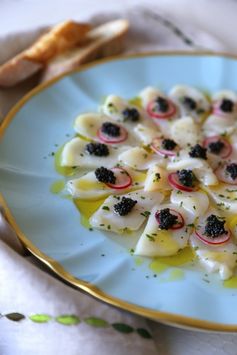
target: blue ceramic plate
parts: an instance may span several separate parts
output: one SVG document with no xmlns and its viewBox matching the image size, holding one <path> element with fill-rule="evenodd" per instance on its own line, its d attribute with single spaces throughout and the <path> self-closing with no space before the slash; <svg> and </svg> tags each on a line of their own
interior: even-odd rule
<svg viewBox="0 0 237 355">
<path fill-rule="evenodd" d="M 143 88 L 148 85 L 158 86 L 163 90 L 169 90 L 172 85 L 179 83 L 189 84 L 212 92 L 224 88 L 237 90 L 237 59 L 220 55 L 175 53 L 177 54 L 151 54 L 98 62 L 35 89 L 11 111 L 1 128 L 2 138 L 0 148 L 0 189 L 9 209 L 7 212 L 8 218 L 26 247 L 65 280 L 99 298 L 109 303 L 166 323 L 212 330 L 237 331 L 236 303 L 237 299 L 236 279 L 223 284 L 216 275 L 208 276 L 190 263 L 182 265 L 182 261 L 187 261 L 187 255 L 181 255 L 179 259 L 158 261 L 134 257 L 129 251 L 135 242 L 130 238 L 114 237 L 99 231 L 90 231 L 81 225 L 79 212 L 70 200 L 51 192 L 52 186 L 55 193 L 59 184 L 54 182 L 63 179 L 54 169 L 54 151 L 74 134 L 72 127 L 74 119 L 79 113 L 96 110 L 103 96 L 113 93 L 129 98 L 133 97 Z"/>
</svg>

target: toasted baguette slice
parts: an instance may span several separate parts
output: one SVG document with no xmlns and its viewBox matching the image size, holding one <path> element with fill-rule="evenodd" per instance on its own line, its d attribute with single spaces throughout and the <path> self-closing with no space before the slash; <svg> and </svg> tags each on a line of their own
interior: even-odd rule
<svg viewBox="0 0 237 355">
<path fill-rule="evenodd" d="M 41 70 L 49 59 L 64 51 L 81 44 L 86 40 L 85 36 L 91 26 L 87 24 L 81 24 L 70 21 L 66 21 L 54 27 L 47 33 L 39 38 L 32 46 L 5 63 L 0 68 L 0 87 L 10 87 L 15 85 Z"/>
<path fill-rule="evenodd" d="M 72 21 L 66 21 L 60 24 L 59 24 L 52 28 L 49 32 L 42 36 L 28 49 L 24 52 L 25 58 L 30 60 L 44 63 L 53 57 L 63 52 L 80 44 L 85 42 L 86 38 L 85 37 L 86 34 L 91 28 L 89 24 L 84 24 L 76 23 Z"/>
<path fill-rule="evenodd" d="M 10 60 L 0 67 L 0 86 L 3 87 L 10 87 L 15 85 L 22 81 L 31 76 L 43 68 L 43 66 L 41 63 L 33 62 L 25 58 L 24 54 L 22 53 Z"/>
<path fill-rule="evenodd" d="M 77 68 L 82 64 L 86 63 L 95 59 L 106 56 L 113 55 L 120 53 L 123 47 L 124 39 L 128 31 L 129 26 L 129 22 L 125 19 L 121 19 L 106 23 L 93 29 L 87 33 L 86 38 L 88 39 L 89 43 L 83 47 L 73 49 L 62 54 L 54 58 L 50 61 L 48 63 L 42 74 L 41 82 L 47 81 L 59 75 Z"/>
</svg>

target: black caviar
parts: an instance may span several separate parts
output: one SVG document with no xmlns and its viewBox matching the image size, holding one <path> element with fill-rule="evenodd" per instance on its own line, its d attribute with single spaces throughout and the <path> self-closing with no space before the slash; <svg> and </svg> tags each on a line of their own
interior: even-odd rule
<svg viewBox="0 0 237 355">
<path fill-rule="evenodd" d="M 208 148 L 209 149 L 211 153 L 215 154 L 219 154 L 223 149 L 225 146 L 225 145 L 222 141 L 218 140 L 219 141 L 209 143 Z"/>
<path fill-rule="evenodd" d="M 120 136 L 120 126 L 110 122 L 104 122 L 101 127 L 101 131 L 105 134 L 112 137 L 116 137 Z"/>
<path fill-rule="evenodd" d="M 177 222 L 178 217 L 177 216 L 170 213 L 170 209 L 168 208 L 164 208 L 166 209 L 162 209 L 157 213 L 156 217 L 159 224 L 159 228 L 164 230 L 168 230 L 168 229 L 173 227 Z"/>
<path fill-rule="evenodd" d="M 108 156 L 109 154 L 109 150 L 107 146 L 107 145 L 100 143 L 88 143 L 87 145 L 86 143 L 85 149 L 90 155 L 94 155 L 99 157 Z"/>
<path fill-rule="evenodd" d="M 182 103 L 187 109 L 191 110 L 195 110 L 197 108 L 197 104 L 195 100 L 190 97 L 186 96 L 182 98 Z"/>
<path fill-rule="evenodd" d="M 207 149 L 203 147 L 199 144 L 194 145 L 196 146 L 191 147 L 189 154 L 190 157 L 194 158 L 198 158 L 206 160 L 207 158 Z"/>
<path fill-rule="evenodd" d="M 215 238 L 223 234 L 227 234 L 228 232 L 224 229 L 225 220 L 220 220 L 217 216 L 212 214 L 207 218 L 205 227 L 204 234 L 208 236 L 208 237 Z"/>
<path fill-rule="evenodd" d="M 116 180 L 116 176 L 115 176 L 113 171 L 108 169 L 104 167 L 100 167 L 95 170 L 95 174 L 96 178 L 99 182 L 115 184 Z"/>
<path fill-rule="evenodd" d="M 163 149 L 168 150 L 172 150 L 170 151 L 174 150 L 177 145 L 178 144 L 174 141 L 170 139 L 164 139 L 162 140 L 162 144 L 161 144 Z"/>
<path fill-rule="evenodd" d="M 124 216 L 128 214 L 133 208 L 136 205 L 137 201 L 130 198 L 124 197 L 122 197 L 122 200 L 116 204 L 114 206 L 114 212 L 119 215 L 122 216 Z"/>
<path fill-rule="evenodd" d="M 126 108 L 122 113 L 124 118 L 124 122 L 125 121 L 137 122 L 139 120 L 140 116 L 139 111 L 135 108 Z"/>
<path fill-rule="evenodd" d="M 230 175 L 232 180 L 235 180 L 237 177 L 237 165 L 236 163 L 232 163 L 226 166 L 226 172 Z"/>
<path fill-rule="evenodd" d="M 155 101 L 157 105 L 159 111 L 163 112 L 163 113 L 167 112 L 169 108 L 169 104 L 167 100 L 166 99 L 162 97 L 158 97 Z"/>
<path fill-rule="evenodd" d="M 180 183 L 185 186 L 190 187 L 194 187 L 194 184 L 196 180 L 196 178 L 192 170 L 181 169 L 183 170 L 177 171 L 177 172 Z"/>
<path fill-rule="evenodd" d="M 227 112 L 228 113 L 232 112 L 234 108 L 234 104 L 233 101 L 224 98 L 221 103 L 220 108 L 223 112 Z"/>
</svg>

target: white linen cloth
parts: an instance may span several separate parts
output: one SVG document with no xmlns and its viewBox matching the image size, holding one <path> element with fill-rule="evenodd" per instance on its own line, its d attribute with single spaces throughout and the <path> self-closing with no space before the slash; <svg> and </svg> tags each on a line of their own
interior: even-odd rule
<svg viewBox="0 0 237 355">
<path fill-rule="evenodd" d="M 100 302 L 91 297 L 69 287 L 56 279 L 50 274 L 46 273 L 43 267 L 34 258 L 24 254 L 14 232 L 5 220 L 3 211 L 0 215 L 0 269 L 0 313 L 4 316 L 0 317 L 0 355 L 42 355 L 60 354 L 78 355 L 103 355 L 143 354 L 150 355 L 156 354 L 165 355 L 213 355 L 232 355 L 236 354 L 237 335 L 201 333 L 168 327 L 116 309 Z M 189 21 L 183 21 L 188 14 L 188 10 L 182 12 L 178 9 L 174 11 L 175 0 L 167 0 L 166 4 L 162 0 L 159 7 L 149 6 L 144 9 L 133 8 L 122 13 L 113 14 L 95 15 L 92 20 L 96 23 L 122 15 L 130 19 L 132 26 L 126 45 L 126 52 L 132 52 L 159 49 L 182 49 L 191 50 L 203 48 L 212 50 L 233 51 L 234 41 L 226 40 L 223 36 L 208 33 L 206 21 L 202 27 L 197 17 L 192 26 Z M 0 62 L 2 62 L 29 44 L 42 30 L 33 30 L 0 38 Z M 0 91 L 0 110 L 3 117 L 15 101 L 31 88 L 35 84 L 31 81 L 11 90 Z M 125 325 L 125 329 L 134 331 L 129 333 L 123 333 L 113 328 L 113 323 L 121 323 Z M 203 8 L 203 14 L 210 10 L 212 2 L 223 6 L 224 1 L 201 1 L 197 3 L 208 3 L 209 7 Z M 87 317 L 96 317 L 102 319 L 99 323 L 100 327 L 88 324 Z M 151 334 L 151 339 L 144 338 L 137 332 L 137 328 L 143 328 Z M 15 312 L 19 313 L 18 317 L 25 317 L 18 321 L 9 320 L 6 315 Z M 232 5 L 225 10 L 225 16 L 232 18 L 233 1 L 224 2 Z M 64 16 L 80 19 L 80 16 L 75 16 L 75 8 L 73 8 L 70 16 L 68 12 Z M 58 318 L 54 318 L 70 314 L 72 318 Z M 109 322 L 107 327 L 102 327 L 103 320 Z M 183 0 L 178 3 L 187 5 L 187 1 Z M 30 6 L 33 2 L 21 1 Z M 18 8 L 20 2 L 14 2 Z M 17 318 L 14 314 L 8 318 Z M 71 325 L 65 325 L 68 319 Z M 34 316 L 41 313 L 41 318 Z M 200 12 L 195 6 L 192 1 L 192 6 Z M 57 20 L 63 19 L 61 14 Z M 42 21 L 43 26 L 48 24 Z"/>
</svg>

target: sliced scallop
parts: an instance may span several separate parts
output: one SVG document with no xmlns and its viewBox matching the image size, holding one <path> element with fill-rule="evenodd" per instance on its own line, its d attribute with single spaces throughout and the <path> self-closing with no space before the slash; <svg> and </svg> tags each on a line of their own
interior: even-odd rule
<svg viewBox="0 0 237 355">
<path fill-rule="evenodd" d="M 144 148 L 140 147 L 134 147 L 125 151 L 118 156 L 119 162 L 134 169 L 141 170 L 146 170 L 152 165 L 155 163 L 162 162 L 163 158 L 160 157 L 156 154 L 152 154 L 146 151 Z"/>
<path fill-rule="evenodd" d="M 198 217 L 204 215 L 208 209 L 209 205 L 209 199 L 206 193 L 200 190 L 198 191 L 188 192 L 177 190 L 173 190 L 171 194 L 170 199 L 171 203 L 172 203 L 177 206 L 181 206 L 184 209 L 189 213 L 195 217 Z"/>
<path fill-rule="evenodd" d="M 203 125 L 202 129 L 205 136 L 210 137 L 210 136 L 219 135 L 230 134 L 234 132 L 235 127 L 234 125 L 236 121 L 234 117 L 221 117 L 214 114 L 211 114 L 206 120 Z"/>
<path fill-rule="evenodd" d="M 145 182 L 144 191 L 149 191 L 170 190 L 171 188 L 168 182 L 167 177 L 168 179 L 168 175 L 167 170 L 156 164 L 149 168 Z"/>
<path fill-rule="evenodd" d="M 148 145 L 152 142 L 154 138 L 160 137 L 162 134 L 159 129 L 158 127 L 153 128 L 146 126 L 148 125 L 141 124 L 139 124 L 134 127 L 134 132 L 135 134 L 138 138 L 144 145 Z"/>
<path fill-rule="evenodd" d="M 237 258 L 236 231 L 236 216 L 228 216 L 226 219 L 225 229 L 229 229 L 232 234 L 230 239 L 226 242 L 222 244 L 208 244 L 201 240 L 197 237 L 195 232 L 191 235 L 190 240 L 190 244 L 200 263 L 208 273 L 219 273 L 221 279 L 225 280 L 233 276 L 233 273 L 236 266 Z M 201 225 L 206 219 L 209 215 L 214 214 L 221 217 L 220 212 L 213 209 L 209 209 L 205 216 L 197 220 L 196 225 Z"/>
<path fill-rule="evenodd" d="M 189 116 L 187 116 L 174 120 L 171 124 L 170 131 L 170 135 L 173 140 L 182 147 L 187 147 L 189 144 L 194 145 L 200 140 L 200 136 L 199 129 L 198 125 L 195 122 L 193 118 Z"/>
<path fill-rule="evenodd" d="M 170 91 L 169 95 L 179 108 L 180 112 L 180 116 L 185 116 L 189 115 L 193 117 L 195 121 L 200 123 L 205 116 L 211 110 L 211 106 L 206 96 L 199 90 L 193 87 L 185 85 L 176 85 Z M 188 105 L 188 99 L 192 99 L 194 103 L 192 109 L 192 105 Z"/>
<path fill-rule="evenodd" d="M 139 229 L 147 218 L 148 215 L 155 203 L 163 201 L 163 195 L 157 191 L 156 193 L 152 192 L 136 191 L 137 192 L 132 192 L 125 195 L 117 196 L 112 195 L 107 198 L 98 210 L 94 213 L 90 219 L 90 224 L 94 227 L 100 229 L 117 233 L 129 232 L 130 231 L 135 231 Z M 130 212 L 126 216 L 121 216 L 114 211 L 114 205 L 121 201 L 122 197 L 131 198 L 137 202 Z"/>
<path fill-rule="evenodd" d="M 73 167 L 94 168 L 102 166 L 107 167 L 111 167 L 115 166 L 118 160 L 118 156 L 123 152 L 127 150 L 129 146 L 113 147 L 108 145 L 109 155 L 105 156 L 100 156 L 92 155 L 87 152 L 86 147 L 89 142 L 77 137 L 71 140 L 64 145 L 61 156 L 61 166 L 69 167 Z"/>
<path fill-rule="evenodd" d="M 98 181 L 95 175 L 94 171 L 89 172 L 82 176 L 68 181 L 66 187 L 68 191 L 74 199 L 93 200 L 97 200 L 107 196 L 111 194 L 115 195 L 124 193 L 128 191 L 134 190 L 141 189 L 144 185 L 146 174 L 139 172 L 134 171 L 126 168 L 126 170 L 132 179 L 132 184 L 128 188 L 122 189 L 116 189 L 110 187 L 104 183 Z"/>
<path fill-rule="evenodd" d="M 102 141 L 100 138 L 100 134 L 99 132 L 104 122 L 109 122 L 115 124 L 121 127 L 121 132 L 125 132 L 123 140 L 119 136 L 116 142 L 116 137 L 112 137 L 111 140 L 107 137 L 108 143 L 110 140 L 112 145 L 123 145 L 125 144 L 133 146 L 139 144 L 138 137 L 134 133 L 132 127 L 128 125 L 124 125 L 123 123 L 114 122 L 114 120 L 109 117 L 102 114 L 94 113 L 87 113 L 78 116 L 75 121 L 74 126 L 75 131 L 82 136 L 86 138 L 98 141 Z"/>
<path fill-rule="evenodd" d="M 179 250 L 184 248 L 188 245 L 188 241 L 189 237 L 192 232 L 192 226 L 189 225 L 193 223 L 193 216 L 188 214 L 183 208 L 179 207 L 175 207 L 172 205 L 162 205 L 156 204 L 152 210 L 147 224 L 144 231 L 139 239 L 135 249 L 135 254 L 149 257 L 164 256 L 169 256 L 177 254 Z M 157 211 L 164 208 L 169 208 L 174 210 L 181 214 L 184 220 L 184 225 L 182 228 L 173 230 L 171 229 L 165 230 L 161 230 L 157 221 L 156 216 Z"/>
<path fill-rule="evenodd" d="M 179 156 L 174 158 L 170 161 L 168 161 L 167 166 L 167 170 L 171 171 L 175 171 L 183 169 L 191 169 L 198 180 L 203 184 L 208 186 L 211 185 L 216 185 L 218 184 L 218 180 L 212 169 L 208 163 L 208 162 L 203 159 L 190 157 L 186 151 L 182 151 Z"/>
<path fill-rule="evenodd" d="M 219 210 L 222 210 L 227 212 L 228 213 L 237 213 L 237 185 L 230 185 L 222 183 L 219 184 L 219 185 L 211 187 L 205 187 L 205 190 L 213 201 L 214 201 Z"/>
</svg>

